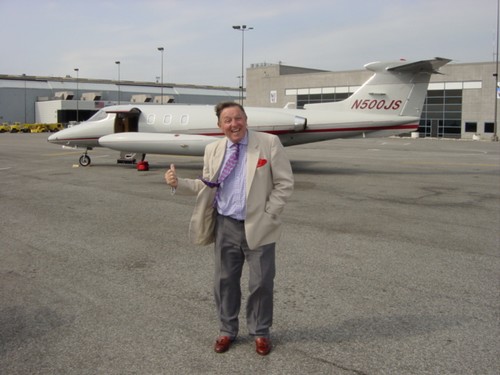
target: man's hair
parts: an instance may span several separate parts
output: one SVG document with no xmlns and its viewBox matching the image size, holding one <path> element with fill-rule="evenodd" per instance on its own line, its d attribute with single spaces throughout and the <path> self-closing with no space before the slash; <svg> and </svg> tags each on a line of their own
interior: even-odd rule
<svg viewBox="0 0 500 375">
<path fill-rule="evenodd" d="M 246 118 L 246 113 L 243 107 L 243 106 L 238 103 L 234 102 L 221 102 L 215 106 L 215 112 L 218 119 L 219 121 L 220 119 L 220 115 L 224 109 L 232 107 L 238 107 L 244 114 Z"/>
</svg>

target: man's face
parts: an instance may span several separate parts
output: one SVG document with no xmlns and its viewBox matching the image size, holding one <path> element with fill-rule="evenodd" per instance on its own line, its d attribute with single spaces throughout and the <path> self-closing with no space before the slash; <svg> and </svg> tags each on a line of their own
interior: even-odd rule
<svg viewBox="0 0 500 375">
<path fill-rule="evenodd" d="M 218 125 L 229 140 L 234 143 L 239 143 L 245 136 L 247 129 L 247 119 L 245 113 L 241 111 L 241 109 L 235 106 L 226 108 L 222 111 L 220 115 L 220 119 Z"/>
</svg>

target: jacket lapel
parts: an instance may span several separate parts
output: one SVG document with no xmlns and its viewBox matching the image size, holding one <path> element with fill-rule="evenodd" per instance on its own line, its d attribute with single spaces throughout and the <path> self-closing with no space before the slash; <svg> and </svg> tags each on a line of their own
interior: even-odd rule
<svg viewBox="0 0 500 375">
<path fill-rule="evenodd" d="M 248 199 L 248 197 L 250 188 L 255 174 L 257 162 L 259 157 L 259 148 L 253 133 L 252 131 L 248 131 L 248 144 L 247 149 L 246 184 L 246 195 Z"/>
<path fill-rule="evenodd" d="M 212 160 L 211 170 L 210 181 L 215 182 L 217 181 L 223 162 L 226 148 L 227 144 L 227 138 L 224 138 L 217 142 Z"/>
</svg>

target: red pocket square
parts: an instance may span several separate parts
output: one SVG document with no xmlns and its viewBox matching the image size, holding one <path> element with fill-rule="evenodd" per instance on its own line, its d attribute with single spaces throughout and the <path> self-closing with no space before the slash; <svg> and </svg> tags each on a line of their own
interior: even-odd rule
<svg viewBox="0 0 500 375">
<path fill-rule="evenodd" d="M 267 164 L 267 160 L 265 159 L 259 159 L 257 164 L 257 168 L 259 168 Z"/>
</svg>

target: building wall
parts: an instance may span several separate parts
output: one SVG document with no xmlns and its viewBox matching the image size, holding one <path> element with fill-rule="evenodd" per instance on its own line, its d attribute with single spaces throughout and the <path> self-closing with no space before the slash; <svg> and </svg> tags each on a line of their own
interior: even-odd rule
<svg viewBox="0 0 500 375">
<path fill-rule="evenodd" d="M 88 118 L 97 111 L 105 106 L 113 105 L 114 102 L 71 100 L 49 100 L 47 101 L 41 101 L 35 102 L 35 122 L 44 124 L 63 123 L 65 124 L 70 121 L 60 121 L 60 111 L 71 112 L 71 121 L 77 121 L 77 112 L 79 112 L 78 120 L 81 121 Z"/>
<path fill-rule="evenodd" d="M 104 102 L 113 104 L 118 102 L 119 97 L 121 104 L 129 103 L 133 95 L 142 95 L 156 97 L 161 95 L 173 97 L 175 103 L 194 104 L 214 104 L 226 100 L 238 100 L 239 94 L 239 88 L 208 86 L 182 85 L 165 84 L 162 91 L 160 84 L 155 83 L 124 81 L 120 82 L 108 80 L 79 79 L 78 81 L 73 77 L 48 77 L 22 76 L 0 75 L 0 123 L 6 122 L 35 123 L 46 117 L 53 118 L 52 114 L 46 115 L 40 112 L 43 106 L 38 109 L 38 120 L 35 110 L 35 103 L 51 100 L 58 99 L 58 93 L 64 92 L 72 93 L 74 102 L 88 93 L 98 93 Z"/>
<path fill-rule="evenodd" d="M 329 92 L 337 90 L 341 92 L 346 91 L 352 92 L 369 78 L 373 72 L 361 70 L 334 72 L 303 71 L 295 70 L 293 74 L 286 74 L 285 67 L 275 64 L 256 64 L 247 69 L 247 89 L 245 105 L 280 108 L 289 103 L 297 104 L 297 96 L 308 92 L 312 93 Z M 441 74 L 433 75 L 431 79 L 430 89 L 455 89 L 459 88 L 462 92 L 461 138 L 471 138 L 475 135 L 487 138 L 493 135 L 484 132 L 485 124 L 494 122 L 495 91 L 496 80 L 494 76 L 495 66 L 494 62 L 458 64 L 451 63 L 441 68 Z M 477 123 L 477 132 L 467 132 L 465 126 L 467 122 Z"/>
<path fill-rule="evenodd" d="M 11 123 L 15 122 L 26 123 L 33 123 L 35 118 L 34 107 L 33 103 L 37 100 L 37 90 L 20 88 L 9 88 L 7 89 L 0 87 L 0 123 L 7 122 Z"/>
</svg>

